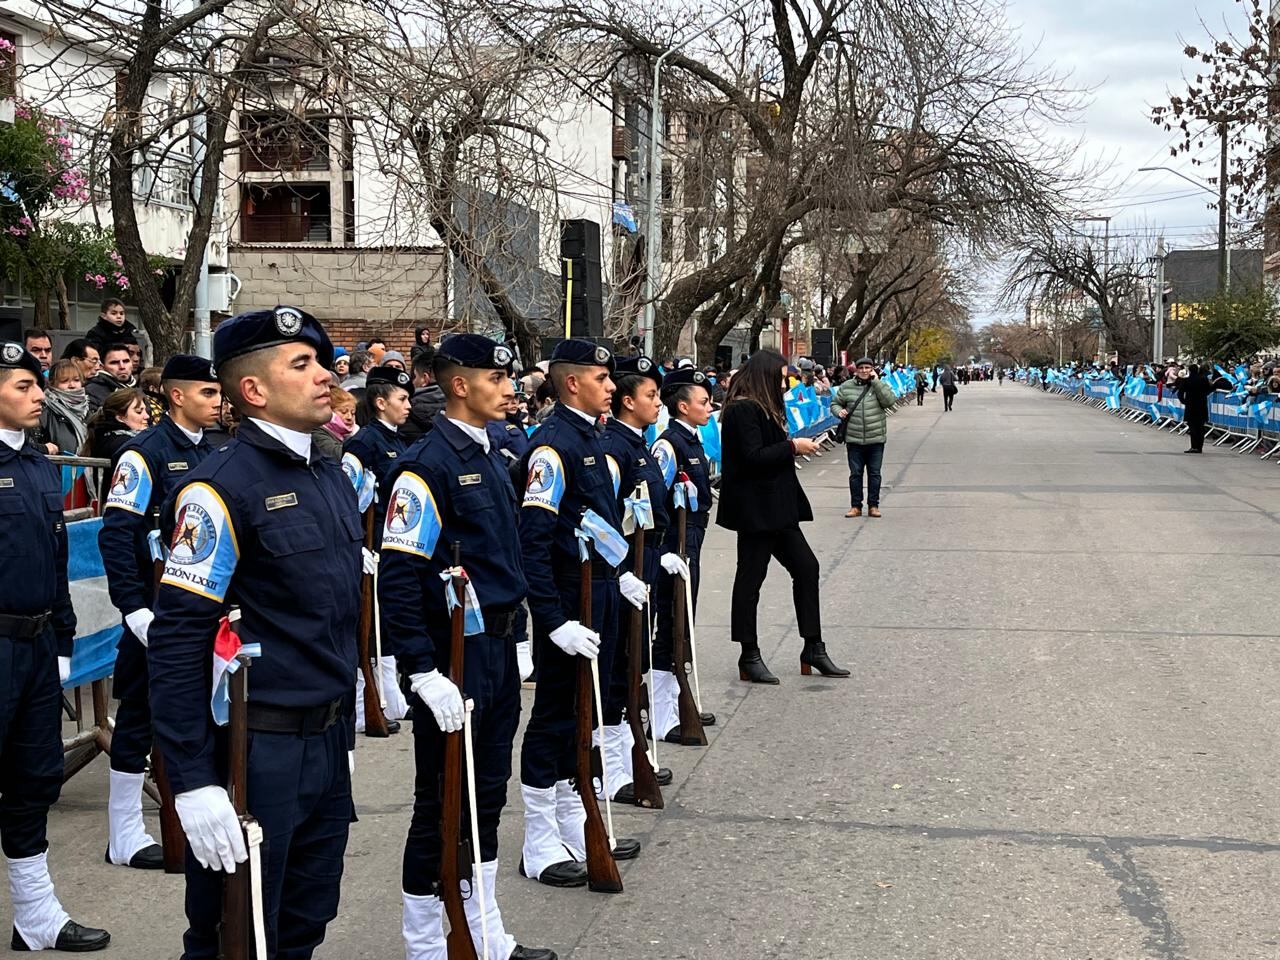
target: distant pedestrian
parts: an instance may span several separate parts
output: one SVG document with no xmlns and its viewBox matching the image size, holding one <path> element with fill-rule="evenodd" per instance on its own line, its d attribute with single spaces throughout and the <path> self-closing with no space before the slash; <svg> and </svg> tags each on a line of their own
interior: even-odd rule
<svg viewBox="0 0 1280 960">
<path fill-rule="evenodd" d="M 844 516 L 851 518 L 862 516 L 863 490 L 863 473 L 867 478 L 867 497 L 869 517 L 880 518 L 879 500 L 881 485 L 881 470 L 887 433 L 887 413 L 894 406 L 896 399 L 890 386 L 878 377 L 871 359 L 865 357 L 856 361 L 854 378 L 841 385 L 831 403 L 831 410 L 846 422 L 846 448 L 850 474 L 849 479 L 851 506 Z"/>
<path fill-rule="evenodd" d="M 944 412 L 950 412 L 953 408 L 954 398 L 958 390 L 956 372 L 949 366 L 944 366 L 936 379 L 942 387 L 944 398 Z"/>
<path fill-rule="evenodd" d="M 927 389 L 928 384 L 928 380 L 927 376 L 923 370 L 917 370 L 915 376 L 915 383 L 917 398 L 917 406 L 924 406 L 924 395 Z"/>
</svg>

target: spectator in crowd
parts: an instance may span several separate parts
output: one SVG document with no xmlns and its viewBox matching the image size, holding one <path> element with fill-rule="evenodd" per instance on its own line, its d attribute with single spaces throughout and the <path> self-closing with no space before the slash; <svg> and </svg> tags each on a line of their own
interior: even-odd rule
<svg viewBox="0 0 1280 960">
<path fill-rule="evenodd" d="M 944 398 L 944 412 L 950 412 L 953 408 L 954 398 L 958 391 L 956 371 L 949 365 L 945 365 L 936 376 L 936 383 L 942 386 Z"/>
<path fill-rule="evenodd" d="M 61 358 L 74 360 L 80 369 L 82 382 L 86 383 L 101 367 L 100 352 L 84 338 L 78 338 L 68 343 L 64 349 Z"/>
<path fill-rule="evenodd" d="M 400 351 L 388 350 L 383 354 L 382 361 L 382 365 L 394 367 L 404 372 L 408 372 L 404 356 Z"/>
<path fill-rule="evenodd" d="M 205 429 L 205 438 L 214 449 L 218 448 L 228 442 L 232 438 L 239 423 L 239 415 L 228 394 L 223 393 L 217 426 Z"/>
<path fill-rule="evenodd" d="M 136 338 L 127 338 L 122 340 L 128 349 L 131 363 L 131 375 L 136 382 L 139 378 L 143 369 L 143 355 L 141 347 Z"/>
<path fill-rule="evenodd" d="M 414 338 L 414 342 L 410 352 L 410 362 L 412 362 L 423 349 L 430 349 L 434 352 L 431 333 L 429 327 L 423 326 L 415 327 Z"/>
<path fill-rule="evenodd" d="M 1209 419 L 1209 397 L 1219 388 L 1218 384 L 1208 378 L 1198 364 L 1191 364 L 1184 375 L 1178 377 L 1174 384 L 1174 388 L 1184 406 L 1184 420 L 1188 427 L 1190 446 L 1184 453 L 1202 454 L 1206 429 Z"/>
<path fill-rule="evenodd" d="M 39 441 L 45 443 L 48 453 L 73 455 L 82 448 L 87 436 L 86 422 L 89 416 L 89 405 L 79 366 L 75 361 L 67 359 L 55 362 L 49 372 L 39 431 Z"/>
<path fill-rule="evenodd" d="M 521 374 L 518 383 L 518 391 L 529 397 L 533 397 L 545 379 L 544 371 L 536 366 L 525 369 Z"/>
<path fill-rule="evenodd" d="M 367 350 L 357 349 L 351 356 L 348 374 L 339 386 L 350 392 L 357 390 L 363 391 L 365 388 L 367 371 L 375 365 L 372 357 Z"/>
<path fill-rule="evenodd" d="M 159 423 L 167 409 L 167 404 L 161 384 L 163 368 L 158 366 L 144 368 L 138 376 L 136 385 L 142 391 L 148 412 L 149 424 L 153 426 Z"/>
<path fill-rule="evenodd" d="M 867 500 L 869 517 L 880 518 L 879 502 L 881 483 L 881 470 L 887 433 L 887 417 L 896 402 L 892 389 L 878 377 L 871 359 L 863 356 L 855 365 L 855 377 L 841 385 L 831 403 L 831 411 L 846 422 L 846 448 L 850 474 L 849 480 L 851 507 L 845 515 L 848 519 L 862 516 L 864 471 L 867 479 Z"/>
<path fill-rule="evenodd" d="M 127 345 L 120 343 L 108 345 L 103 353 L 102 367 L 86 381 L 86 387 L 91 409 L 96 411 L 103 405 L 108 396 L 119 390 L 135 386 L 131 372 L 132 365 Z"/>
<path fill-rule="evenodd" d="M 339 387 L 333 386 L 330 390 L 330 404 L 333 412 L 330 421 L 312 432 L 312 442 L 321 455 L 337 463 L 341 463 L 343 442 L 357 430 L 356 417 L 356 401 L 352 395 Z"/>
<path fill-rule="evenodd" d="M 101 406 L 86 423 L 87 438 L 80 455 L 110 460 L 110 466 L 102 471 L 99 483 L 98 497 L 100 501 L 104 501 L 117 458 L 123 445 L 131 438 L 149 426 L 145 400 L 140 390 L 129 386 L 117 390 L 106 397 Z"/>
<path fill-rule="evenodd" d="M 555 385 L 551 379 L 547 377 L 538 387 L 534 397 L 534 403 L 535 409 L 533 418 L 535 423 L 541 423 L 549 416 L 557 401 Z"/>
<path fill-rule="evenodd" d="M 108 344 L 130 339 L 136 344 L 136 329 L 126 318 L 125 304 L 117 298 L 107 298 L 102 303 L 98 320 L 95 324 L 85 335 L 85 339 L 101 353 Z"/>
<path fill-rule="evenodd" d="M 383 357 L 387 351 L 387 345 L 384 339 L 380 337 L 372 337 L 366 344 L 365 349 L 373 359 L 373 366 L 381 365 Z"/>
<path fill-rule="evenodd" d="M 339 385 L 349 374 L 351 357 L 343 347 L 336 347 L 332 371 L 335 375 Z"/>
<path fill-rule="evenodd" d="M 39 360 L 42 371 L 47 375 L 52 362 L 52 342 L 47 331 L 36 328 L 30 328 L 24 331 L 24 348 Z"/>
<path fill-rule="evenodd" d="M 413 391 L 410 402 L 410 412 L 408 418 L 399 429 L 406 442 L 411 443 L 430 431 L 436 415 L 444 410 L 445 398 L 442 390 L 434 380 L 433 366 L 437 352 L 432 346 L 425 346 L 417 352 L 412 361 L 412 381 Z"/>
</svg>

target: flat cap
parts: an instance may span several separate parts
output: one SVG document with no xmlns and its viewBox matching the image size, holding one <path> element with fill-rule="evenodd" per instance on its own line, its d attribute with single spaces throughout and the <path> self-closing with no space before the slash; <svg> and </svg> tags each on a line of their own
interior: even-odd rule
<svg viewBox="0 0 1280 960">
<path fill-rule="evenodd" d="M 371 368 L 367 373 L 366 386 L 372 386 L 376 384 L 388 384 L 410 390 L 411 379 L 408 373 L 397 367 L 385 365 Z"/>
<path fill-rule="evenodd" d="M 176 380 L 185 381 L 208 382 L 212 383 L 217 382 L 215 369 L 209 360 L 200 356 L 179 354 L 171 357 L 166 363 L 163 368 L 161 377 L 162 381 Z"/>
<path fill-rule="evenodd" d="M 38 381 L 42 379 L 42 370 L 39 360 L 24 348 L 22 344 L 10 341 L 0 341 L 0 369 L 24 369 L 34 374 Z"/>
<path fill-rule="evenodd" d="M 509 347 L 490 338 L 477 334 L 449 334 L 438 344 L 435 355 L 437 360 L 465 368 L 480 369 L 509 369 L 514 359 L 514 354 Z"/>
<path fill-rule="evenodd" d="M 868 365 L 875 366 L 874 360 L 869 357 L 862 357 L 855 362 L 855 366 Z"/>
<path fill-rule="evenodd" d="M 605 366 L 612 374 L 615 369 L 615 362 L 611 351 L 606 347 L 598 345 L 592 341 L 583 339 L 565 339 L 557 345 L 550 359 L 550 364 L 565 363 L 584 365 Z"/>
<path fill-rule="evenodd" d="M 710 381 L 706 374 L 699 370 L 692 368 L 682 368 L 666 374 L 663 381 L 661 395 L 664 400 L 682 387 L 691 385 L 700 386 L 710 391 Z"/>
<path fill-rule="evenodd" d="M 627 375 L 638 375 L 650 378 L 661 388 L 665 380 L 657 364 L 651 358 L 641 355 L 622 358 L 617 358 L 615 362 L 615 372 L 618 376 Z"/>
<path fill-rule="evenodd" d="M 271 309 L 246 312 L 222 322 L 214 333 L 213 351 L 215 369 L 228 360 L 248 353 L 292 342 L 303 342 L 315 347 L 318 362 L 326 368 L 332 366 L 334 348 L 323 328 L 314 317 L 295 307 L 283 305 Z"/>
</svg>

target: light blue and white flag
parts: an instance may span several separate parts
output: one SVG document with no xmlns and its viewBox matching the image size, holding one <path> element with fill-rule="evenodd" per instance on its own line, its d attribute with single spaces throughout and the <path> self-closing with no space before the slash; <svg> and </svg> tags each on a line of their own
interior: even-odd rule
<svg viewBox="0 0 1280 960">
<path fill-rule="evenodd" d="M 575 532 L 579 540 L 580 558 L 585 560 L 589 555 L 587 540 L 594 544 L 597 554 L 613 567 L 619 566 L 625 559 L 627 552 L 627 543 L 621 532 L 611 526 L 606 520 L 590 509 L 586 509 L 583 514 L 580 526 Z"/>
<path fill-rule="evenodd" d="M 467 581 L 464 614 L 464 636 L 470 636 L 484 633 L 485 625 L 477 594 L 471 581 L 468 576 Z M 452 569 L 446 569 L 439 575 L 445 583 L 446 603 L 450 615 L 460 605 L 452 579 L 453 573 Z"/>
<path fill-rule="evenodd" d="M 63 686 L 68 689 L 108 676 L 114 668 L 117 648 L 123 630 L 121 614 L 111 603 L 98 543 L 98 534 L 102 527 L 102 518 L 95 518 L 68 523 L 68 569 L 71 598 L 77 616 L 77 628 L 70 676 Z"/>
</svg>

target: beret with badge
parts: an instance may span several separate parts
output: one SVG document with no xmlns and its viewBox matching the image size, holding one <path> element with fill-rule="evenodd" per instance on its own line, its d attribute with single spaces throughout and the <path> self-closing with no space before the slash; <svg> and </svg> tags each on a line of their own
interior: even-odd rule
<svg viewBox="0 0 1280 960">
<path fill-rule="evenodd" d="M 216 383 L 217 379 L 215 369 L 208 359 L 194 355 L 177 354 L 169 358 L 162 369 L 161 381 L 186 381 Z"/>
<path fill-rule="evenodd" d="M 409 390 L 411 383 L 411 378 L 404 370 L 393 366 L 384 365 L 371 368 L 367 373 L 366 386 L 372 386 L 379 384 L 388 384 Z"/>
<path fill-rule="evenodd" d="M 651 379 L 661 388 L 664 382 L 664 378 L 658 366 L 651 358 L 641 355 L 617 358 L 615 365 L 616 376 L 633 375 L 645 376 Z"/>
<path fill-rule="evenodd" d="M 318 363 L 327 368 L 332 365 L 334 348 L 323 328 L 314 317 L 295 307 L 282 305 L 274 308 L 243 313 L 222 322 L 214 333 L 213 351 L 215 368 L 229 360 L 255 351 L 293 342 L 307 343 L 316 349 Z"/>
<path fill-rule="evenodd" d="M 23 369 L 35 375 L 38 381 L 42 376 L 42 370 L 39 360 L 25 349 L 21 344 L 9 341 L 0 342 L 0 369 Z"/>
<path fill-rule="evenodd" d="M 702 387 L 710 391 L 711 384 L 706 374 L 699 370 L 691 368 L 683 368 L 668 373 L 663 380 L 661 396 L 664 401 L 669 397 L 675 394 L 681 387 L 693 385 Z"/>
<path fill-rule="evenodd" d="M 436 361 L 472 369 L 497 369 L 508 370 L 513 363 L 514 355 L 509 347 L 490 338 L 476 334 L 450 334 L 439 343 L 436 353 Z"/>
<path fill-rule="evenodd" d="M 605 366 L 612 374 L 615 369 L 615 362 L 611 351 L 606 347 L 598 345 L 592 341 L 581 339 L 567 339 L 560 342 L 554 349 L 550 362 L 552 366 L 559 363 L 594 366 Z"/>
</svg>

